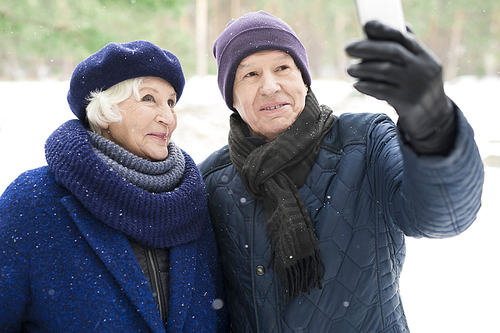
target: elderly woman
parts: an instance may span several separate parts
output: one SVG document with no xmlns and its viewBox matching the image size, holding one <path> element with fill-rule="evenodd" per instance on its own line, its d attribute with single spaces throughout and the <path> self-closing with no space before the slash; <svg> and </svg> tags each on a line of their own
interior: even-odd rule
<svg viewBox="0 0 500 333">
<path fill-rule="evenodd" d="M 397 333 L 408 331 L 400 296 L 398 283 L 405 255 L 405 236 L 439 238 L 457 235 L 470 227 L 479 208 L 483 178 L 482 164 L 471 128 L 460 111 L 444 93 L 439 63 L 419 43 L 411 33 L 405 34 L 373 21 L 364 27 L 369 39 L 355 42 L 347 47 L 348 54 L 364 59 L 349 68 L 349 73 L 361 80 L 355 86 L 361 91 L 389 102 L 400 115 L 397 127 L 387 115 L 367 113 L 334 115 L 328 107 L 319 104 L 314 95 L 305 49 L 293 30 L 283 20 L 264 12 L 246 14 L 229 23 L 214 44 L 214 54 L 217 60 L 219 89 L 231 111 L 228 145 L 212 155 L 200 165 L 209 193 L 209 205 L 224 272 L 231 323 L 235 332 L 340 332 L 344 333 L 375 332 Z"/>
<path fill-rule="evenodd" d="M 170 140 L 177 123 L 174 108 L 182 93 L 185 81 L 179 61 L 173 54 L 143 40 L 120 44 L 112 43 L 78 64 L 71 79 L 68 100 L 71 109 L 78 119 L 66 122 L 49 137 L 46 143 L 47 166 L 25 172 L 9 186 L 0 199 L 0 332 L 225 332 L 226 328 L 215 242 L 208 214 L 206 191 L 198 169 L 192 159 Z"/>
</svg>

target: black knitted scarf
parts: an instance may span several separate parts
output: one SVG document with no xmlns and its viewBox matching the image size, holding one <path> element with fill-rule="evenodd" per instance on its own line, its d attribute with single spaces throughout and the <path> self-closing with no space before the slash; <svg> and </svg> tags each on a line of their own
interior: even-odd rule
<svg viewBox="0 0 500 333">
<path fill-rule="evenodd" d="M 309 293 L 310 288 L 321 287 L 320 280 L 324 272 L 320 256 L 320 251 L 312 223 L 298 190 L 303 184 L 319 152 L 321 141 L 334 124 L 334 116 L 328 107 L 319 105 L 310 88 L 306 98 L 305 107 L 295 122 L 276 139 L 261 146 L 257 147 L 247 139 L 248 128 L 237 112 L 230 117 L 229 149 L 231 160 L 241 176 L 246 189 L 253 197 L 263 200 L 266 212 L 266 226 L 273 248 L 273 258 L 271 264 L 279 279 L 282 304 L 284 305 L 293 297 L 303 292 Z"/>
</svg>

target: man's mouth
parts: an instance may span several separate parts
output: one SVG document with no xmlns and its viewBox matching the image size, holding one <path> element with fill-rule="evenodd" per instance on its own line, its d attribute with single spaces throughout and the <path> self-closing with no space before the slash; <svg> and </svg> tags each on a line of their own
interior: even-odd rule
<svg viewBox="0 0 500 333">
<path fill-rule="evenodd" d="M 279 104 L 279 105 L 267 107 L 266 108 L 262 108 L 262 110 L 272 110 L 280 108 L 286 105 L 287 104 Z"/>
</svg>

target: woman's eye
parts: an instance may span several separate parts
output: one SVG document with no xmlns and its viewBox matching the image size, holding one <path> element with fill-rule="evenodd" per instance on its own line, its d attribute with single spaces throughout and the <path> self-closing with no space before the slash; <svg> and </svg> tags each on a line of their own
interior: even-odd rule
<svg viewBox="0 0 500 333">
<path fill-rule="evenodd" d="M 279 71 L 288 69 L 290 67 L 287 65 L 283 65 L 281 66 L 280 66 L 276 69 Z"/>
<path fill-rule="evenodd" d="M 142 99 L 142 101 L 151 102 L 155 102 L 155 100 L 153 96 L 149 95 L 145 95 Z"/>
<path fill-rule="evenodd" d="M 175 101 L 170 99 L 171 100 L 167 100 L 169 101 L 167 102 L 169 107 L 174 107 L 175 105 Z"/>
<path fill-rule="evenodd" d="M 245 77 L 252 77 L 258 74 L 255 73 L 257 72 L 250 72 L 246 74 Z"/>
</svg>

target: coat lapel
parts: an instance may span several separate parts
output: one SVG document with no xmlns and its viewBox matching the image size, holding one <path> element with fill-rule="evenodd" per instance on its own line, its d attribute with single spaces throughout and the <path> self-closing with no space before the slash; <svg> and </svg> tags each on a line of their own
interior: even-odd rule
<svg viewBox="0 0 500 333">
<path fill-rule="evenodd" d="M 72 218 L 82 234 L 109 271 L 114 277 L 133 304 L 141 314 L 153 332 L 164 332 L 163 326 L 157 310 L 157 307 L 147 283 L 146 279 L 125 236 L 98 220 L 87 210 L 71 195 L 60 200 L 69 212 Z"/>
<path fill-rule="evenodd" d="M 183 328 L 188 318 L 193 290 L 195 289 L 196 280 L 198 249 L 197 242 L 193 242 L 171 248 L 170 253 L 170 294 L 168 328 L 168 332 L 183 332 Z"/>
</svg>

